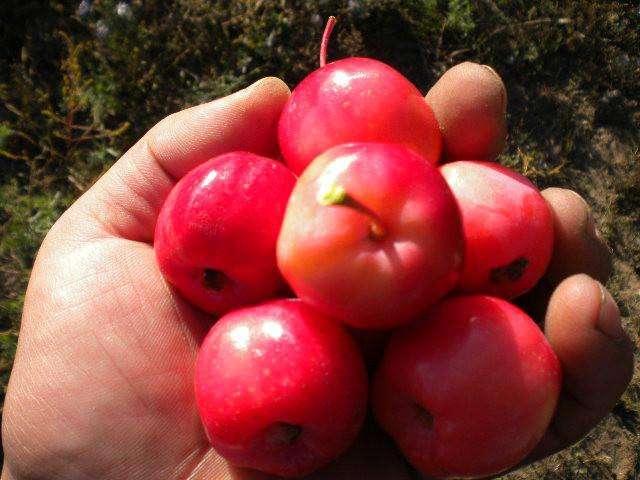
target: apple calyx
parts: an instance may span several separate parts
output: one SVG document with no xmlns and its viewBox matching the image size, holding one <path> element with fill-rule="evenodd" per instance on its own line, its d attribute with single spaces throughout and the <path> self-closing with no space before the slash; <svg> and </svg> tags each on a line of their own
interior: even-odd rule
<svg viewBox="0 0 640 480">
<path fill-rule="evenodd" d="M 274 447 L 283 447 L 292 445 L 300 436 L 302 432 L 302 427 L 285 422 L 277 422 L 268 428 L 267 436 L 269 444 Z"/>
<path fill-rule="evenodd" d="M 497 267 L 491 270 L 490 275 L 490 281 L 493 283 L 515 282 L 523 276 L 530 261 L 524 257 L 520 257 L 510 263 L 501 267 Z"/>
<path fill-rule="evenodd" d="M 433 415 L 421 405 L 416 403 L 416 417 L 420 424 L 429 429 L 432 429 L 435 421 L 435 419 Z"/>
<path fill-rule="evenodd" d="M 218 270 L 212 269 L 205 269 L 203 276 L 203 285 L 207 288 L 218 292 L 223 290 L 228 280 L 227 275 L 222 272 Z"/>
<path fill-rule="evenodd" d="M 333 29 L 336 22 L 336 16 L 330 16 L 327 21 L 323 34 L 321 42 L 320 53 L 320 67 L 324 67 L 326 65 L 327 49 L 328 43 Z"/>
<path fill-rule="evenodd" d="M 378 241 L 386 237 L 387 230 L 382 223 L 377 214 L 348 194 L 342 185 L 334 183 L 325 188 L 321 188 L 318 192 L 316 199 L 320 205 L 327 206 L 346 206 L 364 214 L 370 219 L 370 227 L 369 238 Z"/>
</svg>

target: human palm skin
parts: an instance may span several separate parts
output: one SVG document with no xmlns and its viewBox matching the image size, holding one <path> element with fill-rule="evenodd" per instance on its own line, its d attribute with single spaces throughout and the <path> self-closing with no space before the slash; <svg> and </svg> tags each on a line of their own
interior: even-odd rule
<svg viewBox="0 0 640 480">
<path fill-rule="evenodd" d="M 194 166 L 218 154 L 233 150 L 245 150 L 268 156 L 277 156 L 276 128 L 278 116 L 290 92 L 279 79 L 267 78 L 233 95 L 174 114 L 155 126 L 58 220 L 43 243 L 34 266 L 25 301 L 20 339 L 3 413 L 2 437 L 5 456 L 1 480 L 44 479 L 173 479 L 242 480 L 270 478 L 259 473 L 231 468 L 210 448 L 198 419 L 192 382 L 195 353 L 212 320 L 182 301 L 165 283 L 156 266 L 152 244 L 155 222 L 162 203 L 176 181 Z M 622 329 L 618 309 L 597 280 L 605 281 L 610 269 L 608 251 L 597 235 L 586 203 L 577 194 L 559 188 L 542 192 L 553 210 L 556 224 L 556 252 L 543 286 L 529 296 L 528 303 L 546 309 L 545 331 L 565 370 L 563 391 L 555 417 L 545 437 L 527 462 L 546 456 L 577 441 L 608 413 L 629 382 L 632 368 L 631 344 Z M 414 478 L 392 443 L 369 421 L 352 449 L 327 468 L 313 475 L 314 480 L 359 478 L 394 480 Z"/>
</svg>

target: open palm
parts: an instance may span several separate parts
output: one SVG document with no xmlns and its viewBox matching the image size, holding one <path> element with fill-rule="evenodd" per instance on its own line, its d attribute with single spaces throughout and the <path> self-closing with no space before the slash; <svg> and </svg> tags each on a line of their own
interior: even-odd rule
<svg viewBox="0 0 640 480">
<path fill-rule="evenodd" d="M 156 215 L 173 184 L 191 168 L 217 154 L 233 150 L 246 150 L 269 156 L 277 156 L 276 123 L 289 91 L 281 81 L 269 77 L 231 96 L 171 115 L 153 128 L 59 219 L 45 239 L 37 258 L 27 293 L 19 345 L 4 409 L 3 440 L 5 455 L 2 480 L 41 479 L 204 479 L 215 480 L 267 478 L 257 473 L 232 469 L 210 448 L 198 419 L 192 387 L 192 372 L 197 348 L 213 320 L 177 298 L 163 280 L 156 266 L 152 244 Z M 532 459 L 546 455 L 577 441 L 608 412 L 628 383 L 631 367 L 630 349 L 615 307 L 592 278 L 580 274 L 563 281 L 552 296 L 547 314 L 546 334 L 562 361 L 565 375 L 564 391 L 554 422 Z M 561 225 L 549 285 L 580 271 L 601 279 L 608 274 L 608 258 L 603 243 L 590 237 L 588 207 L 572 192 L 555 189 L 544 193 Z M 412 474 L 387 438 L 369 423 L 351 451 L 315 478 L 406 479 Z M 537 302 L 549 301 L 543 292 Z"/>
</svg>

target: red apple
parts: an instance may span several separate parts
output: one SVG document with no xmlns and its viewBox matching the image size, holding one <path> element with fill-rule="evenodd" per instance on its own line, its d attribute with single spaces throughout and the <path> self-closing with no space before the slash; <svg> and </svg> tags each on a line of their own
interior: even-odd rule
<svg viewBox="0 0 640 480">
<path fill-rule="evenodd" d="M 493 162 L 459 161 L 443 165 L 440 170 L 456 198 L 461 211 L 466 243 L 465 262 L 459 286 L 460 290 L 469 293 L 484 293 L 507 298 L 513 298 L 526 292 L 540 280 L 550 261 L 553 244 L 553 219 L 548 205 L 535 186 L 525 177 Z"/>
<path fill-rule="evenodd" d="M 489 476 L 513 467 L 523 460 L 539 441 L 548 426 L 556 407 L 561 385 L 561 370 L 559 361 L 538 326 L 521 310 L 504 300 L 480 295 L 455 297 L 445 300 L 430 310 L 425 317 L 394 334 L 387 348 L 374 381 L 372 398 L 374 413 L 381 426 L 391 435 L 410 463 L 426 475 L 442 478 L 469 478 Z"/>
<path fill-rule="evenodd" d="M 165 201 L 157 221 L 154 240 L 154 246 L 158 263 L 163 274 L 182 296 L 206 312 L 220 314 L 243 305 L 263 300 L 273 295 L 284 286 L 276 265 L 275 246 L 288 198 L 295 183 L 295 176 L 281 163 L 248 152 L 233 152 L 213 158 L 191 171 L 176 184 Z"/>
<path fill-rule="evenodd" d="M 278 266 L 297 296 L 327 314 L 357 328 L 389 328 L 406 322 L 451 290 L 457 282 L 462 264 L 463 238 L 458 210 L 454 199 L 438 169 L 411 150 L 400 145 L 375 143 L 352 143 L 334 147 L 317 158 L 299 179 L 289 201 L 277 247 Z"/>
<path fill-rule="evenodd" d="M 347 449 L 356 437 L 365 416 L 367 395 L 367 377 L 363 361 L 354 342 L 340 325 L 297 300 L 280 300 L 231 312 L 220 319 L 209 332 L 198 354 L 195 371 L 195 392 L 200 415 L 210 442 L 217 451 L 233 464 L 287 477 L 303 476 L 325 464 Z"/>
<path fill-rule="evenodd" d="M 401 144 L 413 149 L 427 161 L 435 164 L 439 160 L 442 142 L 437 122 L 432 111 L 417 88 L 396 70 L 381 62 L 367 58 L 347 58 L 325 65 L 326 44 L 333 23 L 330 19 L 323 40 L 323 48 L 321 52 L 321 67 L 306 77 L 293 91 L 281 115 L 278 128 L 279 145 L 286 163 L 295 173 L 300 174 L 314 158 L 333 146 L 349 142 L 380 142 Z"/>
</svg>

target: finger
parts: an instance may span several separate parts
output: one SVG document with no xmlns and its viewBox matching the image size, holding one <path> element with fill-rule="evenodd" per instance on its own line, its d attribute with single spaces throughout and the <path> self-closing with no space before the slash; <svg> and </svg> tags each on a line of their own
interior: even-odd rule
<svg viewBox="0 0 640 480">
<path fill-rule="evenodd" d="M 506 122 L 506 111 L 507 99 L 506 88 L 499 75 L 490 67 L 470 62 L 464 62 L 449 69 L 427 93 L 426 100 L 433 110 L 440 126 L 443 138 L 443 152 L 446 160 L 494 160 L 504 147 L 507 135 Z"/>
<path fill-rule="evenodd" d="M 560 360 L 563 371 L 563 388 L 555 415 L 545 436 L 527 461 L 533 461 L 558 451 L 578 441 L 609 413 L 628 385 L 632 375 L 633 365 L 633 355 L 631 343 L 622 326 L 619 310 L 611 296 L 600 283 L 586 275 L 580 274 L 565 279 L 552 294 L 545 322 L 545 332 L 550 343 Z"/>
<path fill-rule="evenodd" d="M 267 77 L 230 96 L 174 114 L 164 119 L 149 132 L 149 147 L 158 163 L 174 178 L 180 178 L 196 165 L 209 158 L 232 150 L 246 150 L 266 156 L 274 157 L 278 154 L 277 135 L 277 125 L 280 113 L 290 94 L 288 87 L 279 78 Z"/>
<path fill-rule="evenodd" d="M 548 188 L 541 192 L 551 208 L 554 222 L 554 252 L 546 274 L 547 280 L 554 286 L 560 283 L 563 279 L 578 273 L 584 273 L 605 284 L 611 272 L 611 252 L 597 228 L 592 210 L 581 196 L 571 190 L 559 188 Z"/>
<path fill-rule="evenodd" d="M 289 95 L 289 88 L 278 78 L 265 78 L 247 88 L 229 96 L 170 115 L 155 126 L 122 157 L 82 198 L 66 216 L 73 217 L 83 224 L 83 230 L 93 226 L 96 233 L 116 236 L 139 241 L 151 242 L 158 211 L 175 181 L 195 166 L 220 153 L 236 150 L 243 150 L 273 157 L 277 156 L 277 122 L 281 111 Z"/>
<path fill-rule="evenodd" d="M 575 274 L 584 273 L 605 284 L 611 272 L 611 252 L 597 229 L 592 211 L 584 199 L 572 190 L 560 188 L 548 188 L 541 192 L 550 207 L 554 224 L 554 251 L 545 275 L 533 289 L 518 300 L 518 304 L 534 318 L 541 321 L 544 317 L 549 300 L 555 288 L 563 279 Z"/>
</svg>

